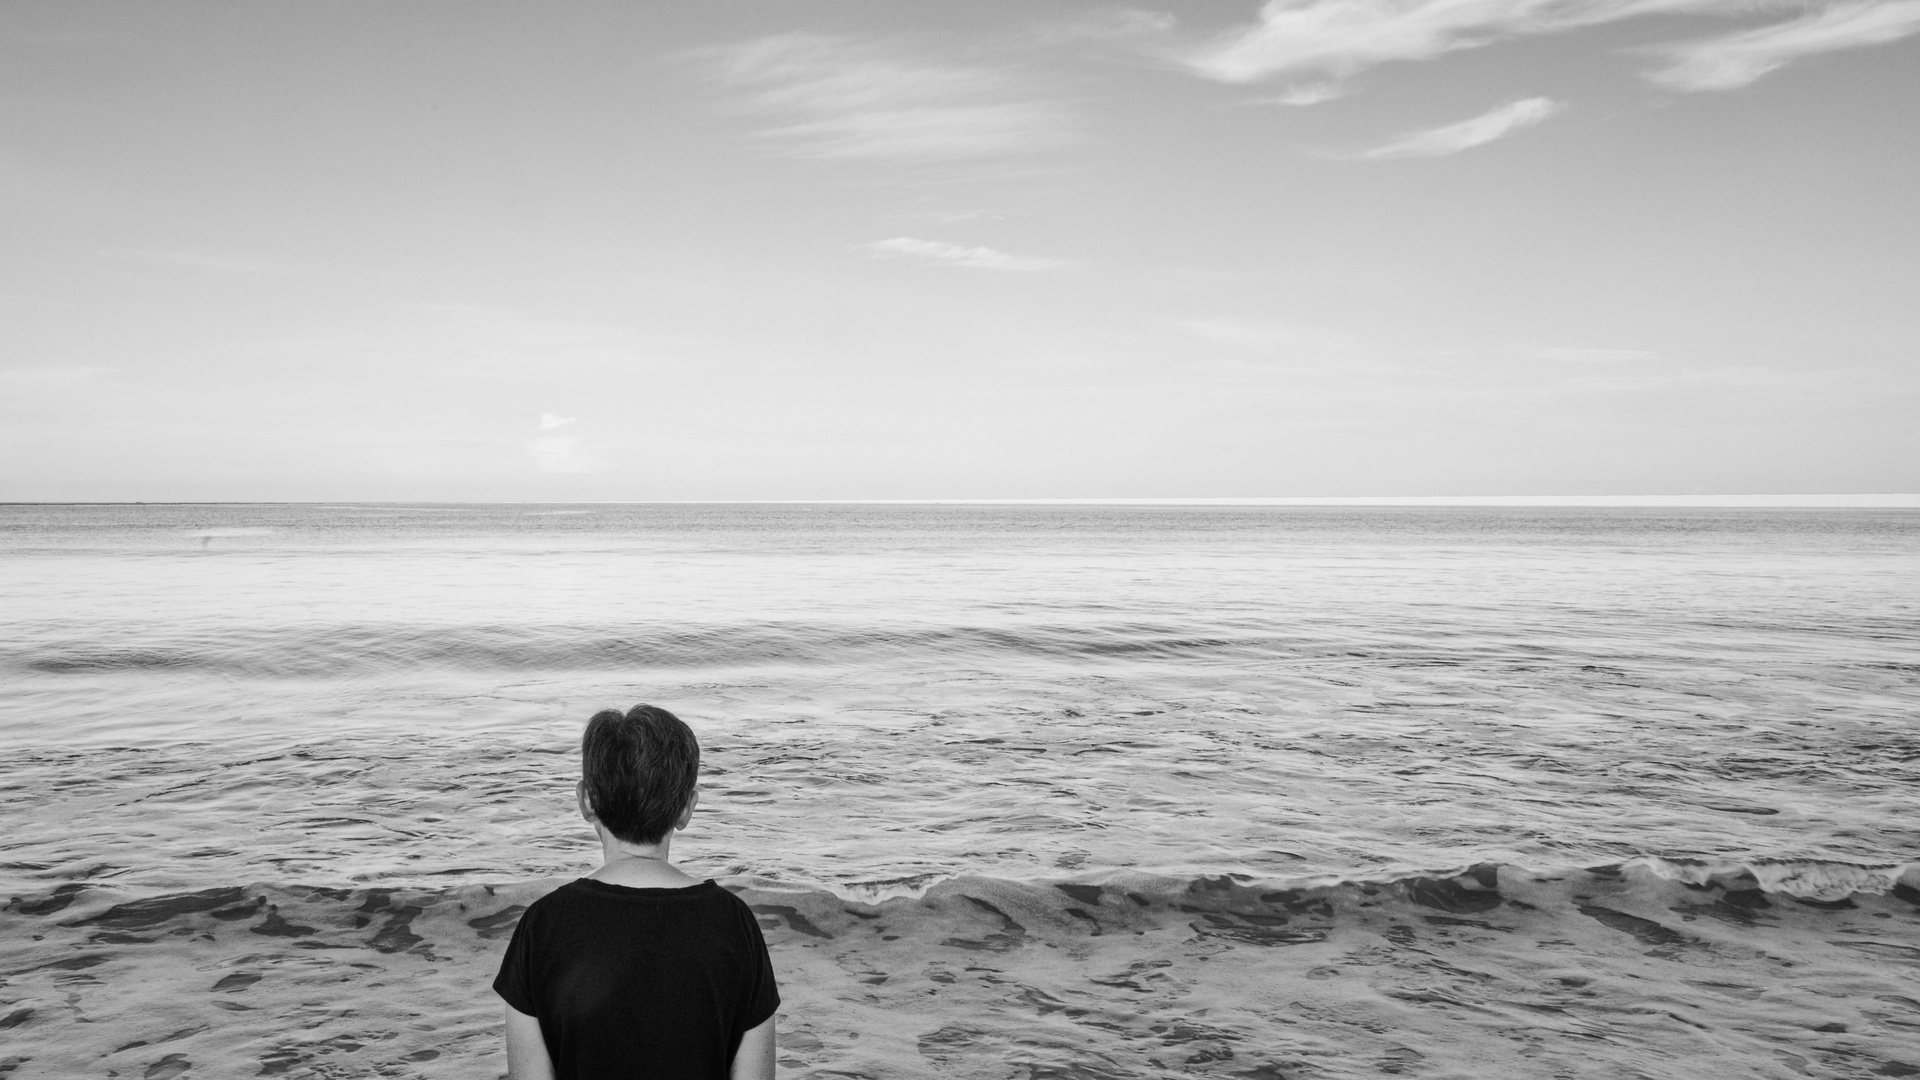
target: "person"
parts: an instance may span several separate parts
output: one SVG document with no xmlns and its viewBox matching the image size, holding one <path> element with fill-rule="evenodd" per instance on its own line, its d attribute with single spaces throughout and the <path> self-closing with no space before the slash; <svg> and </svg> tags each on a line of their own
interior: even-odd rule
<svg viewBox="0 0 1920 1080">
<path fill-rule="evenodd" d="M 634 1080 L 771 1080 L 774 1074 L 775 1014 L 780 998 L 759 922 L 744 902 L 711 880 L 696 881 L 670 863 L 672 834 L 686 828 L 698 804 L 699 746 L 689 727 L 668 710 L 641 704 L 626 713 L 606 709 L 592 716 L 582 738 L 582 777 L 575 790 L 580 812 L 599 837 L 604 861 L 600 868 L 535 900 L 517 923 L 493 986 L 505 1003 L 506 1037 L 511 1080 Z"/>
</svg>

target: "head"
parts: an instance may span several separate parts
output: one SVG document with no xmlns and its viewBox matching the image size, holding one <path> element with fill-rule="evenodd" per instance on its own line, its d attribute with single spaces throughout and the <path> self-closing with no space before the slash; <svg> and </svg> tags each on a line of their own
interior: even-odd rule
<svg viewBox="0 0 1920 1080">
<path fill-rule="evenodd" d="M 582 739 L 582 778 L 579 789 L 583 813 L 621 840 L 636 844 L 657 844 L 673 830 L 685 827 L 694 806 L 700 754 L 697 740 L 687 725 L 667 710 L 639 704 L 623 715 L 616 710 L 602 710 L 590 719 Z"/>
</svg>

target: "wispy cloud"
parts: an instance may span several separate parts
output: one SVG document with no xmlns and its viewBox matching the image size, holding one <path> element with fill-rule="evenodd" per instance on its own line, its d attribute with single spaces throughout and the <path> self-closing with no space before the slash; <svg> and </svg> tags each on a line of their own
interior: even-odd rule
<svg viewBox="0 0 1920 1080">
<path fill-rule="evenodd" d="M 1649 78 L 1661 84 L 1687 91 L 1727 90 L 1745 86 L 1798 58 L 1814 54 L 1888 43 L 1920 31 L 1920 0 L 1861 1 L 1834 5 L 1792 21 L 1663 49 L 1671 58 L 1671 65 L 1649 74 Z"/>
<path fill-rule="evenodd" d="M 1538 31 L 1551 11 L 1575 6 L 1557 0 L 1269 0 L 1255 22 L 1186 55 L 1186 62 L 1196 73 L 1222 82 L 1251 82 L 1278 75 L 1316 71 L 1345 75 L 1383 62 L 1428 59 L 1453 50 L 1480 45 L 1533 28 Z"/>
<path fill-rule="evenodd" d="M 1324 80 L 1294 85 L 1286 88 L 1277 94 L 1249 100 L 1249 104 L 1271 104 L 1295 107 L 1304 107 L 1348 96 L 1352 91 L 1348 86 Z"/>
<path fill-rule="evenodd" d="M 936 264 L 997 271 L 1031 272 L 1061 269 L 1072 264 L 1063 260 L 1014 255 L 983 246 L 970 246 L 906 237 L 896 237 L 864 245 L 864 249 L 876 257 L 898 258 L 905 257 Z"/>
<path fill-rule="evenodd" d="M 578 418 L 566 417 L 550 412 L 542 412 L 537 428 L 543 434 L 525 443 L 528 455 L 542 472 L 558 474 L 583 474 L 605 471 L 609 464 L 591 449 L 587 439 L 581 436 L 544 434 L 576 423 Z"/>
<path fill-rule="evenodd" d="M 1173 13 L 1126 7 L 1106 7 L 1091 10 L 1065 20 L 1043 24 L 1031 32 L 1034 39 L 1042 43 L 1065 41 L 1108 41 L 1136 39 L 1165 33 L 1178 25 L 1178 19 Z"/>
<path fill-rule="evenodd" d="M 1071 135 L 1066 112 L 1011 71 L 989 66 L 917 57 L 894 43 L 795 32 L 691 54 L 708 65 L 721 83 L 737 92 L 733 104 L 741 110 L 776 118 L 761 134 L 795 155 L 815 158 L 914 161 L 938 161 L 998 157 L 1031 152 L 1050 146 Z"/>
<path fill-rule="evenodd" d="M 1771 10 L 1814 11 L 1804 19 L 1676 49 L 1677 64 L 1661 73 L 1660 81 L 1687 89 L 1716 89 L 1743 85 L 1799 55 L 1890 41 L 1912 32 L 1920 17 L 1915 0 L 1269 0 L 1255 20 L 1179 57 L 1194 73 L 1220 82 L 1241 83 L 1314 72 L 1343 76 L 1386 62 L 1427 60 L 1452 52 L 1519 37 L 1557 33 L 1639 17 L 1666 15 L 1712 15 L 1747 17 Z"/>
<path fill-rule="evenodd" d="M 1407 135 L 1354 155 L 1368 160 L 1411 157 L 1429 157 L 1450 155 L 1494 141 L 1516 131 L 1535 125 L 1565 108 L 1561 103 L 1541 96 L 1516 101 L 1467 120 Z"/>
</svg>

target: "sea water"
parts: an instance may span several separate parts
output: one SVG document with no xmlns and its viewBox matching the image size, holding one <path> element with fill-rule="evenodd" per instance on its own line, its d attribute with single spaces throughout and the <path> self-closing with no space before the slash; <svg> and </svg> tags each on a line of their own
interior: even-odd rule
<svg viewBox="0 0 1920 1080">
<path fill-rule="evenodd" d="M 1276 945 L 1324 948 L 1389 904 L 1378 933 L 1437 917 L 1508 931 L 1495 955 L 1598 933 L 1649 948 L 1695 892 L 1741 930 L 1854 909 L 1893 977 L 1912 978 L 1920 843 L 1920 513 L 1894 510 L 1350 508 L 1030 505 L 0 506 L 0 886 L 10 942 L 32 927 L 66 926 L 71 948 L 150 932 L 209 942 L 242 928 L 264 941 L 433 957 L 413 928 L 458 905 L 463 948 L 495 951 L 527 887 L 589 870 L 596 850 L 574 807 L 578 731 L 592 711 L 650 701 L 688 719 L 703 742 L 701 804 L 675 858 L 756 897 L 777 949 L 838 949 L 840 969 L 874 966 L 884 947 L 1020 957 L 1131 929 L 1150 967 L 1072 992 L 1146 994 L 1145 973 L 1181 978 L 1196 941 L 1251 965 Z M 1249 1034 L 1181 1014 L 1131 1057 L 1095 1040 L 1057 1065 L 1294 1075 L 1331 1074 L 1339 1048 L 1250 1057 Z M 919 1068 L 990 1059 L 1048 1072 L 1045 1055 L 965 1025 L 915 1046 Z M 908 924 L 933 911 L 924 940 L 848 945 L 863 919 Z M 789 1065 L 845 1064 L 855 1042 L 812 1034 Z M 1488 907 L 1547 912 L 1535 933 L 1467 917 Z M 1821 1056 L 1805 1047 L 1764 1057 L 1785 1075 L 1819 1075 Z M 315 1042 L 277 1071 L 360 1060 Z M 1918 1005 L 1885 1007 L 1895 1042 L 1920 1028 Z M 1027 981 L 1060 1024 L 1071 992 Z M 241 1046 L 212 1025 L 179 1045 Z M 1920 1061 L 1912 1048 L 1834 1061 Z M 914 1070 L 879 1053 L 865 1075 Z M 929 994 L 961 994 L 923 969 Z M 51 1022 L 37 1004 L 17 1028 Z"/>
</svg>

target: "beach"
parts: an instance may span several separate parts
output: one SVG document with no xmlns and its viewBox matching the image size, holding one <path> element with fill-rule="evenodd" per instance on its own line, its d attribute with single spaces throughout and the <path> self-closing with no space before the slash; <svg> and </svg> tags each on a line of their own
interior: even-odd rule
<svg viewBox="0 0 1920 1080">
<path fill-rule="evenodd" d="M 0 704 L 0 1075 L 37 1076 L 493 1076 L 505 1071 L 492 971 L 524 904 L 594 865 L 592 837 L 571 807 L 579 728 L 594 709 L 650 701 L 677 710 L 703 740 L 702 808 L 674 851 L 684 868 L 733 888 L 760 914 L 781 980 L 782 1075 L 1047 1077 L 1896 1076 L 1920 1074 L 1920 843 L 1908 795 L 1920 775 L 1920 516 L 1910 512 L 1028 507 L 224 507 L 0 508 L 1 665 L 10 688 Z"/>
</svg>

